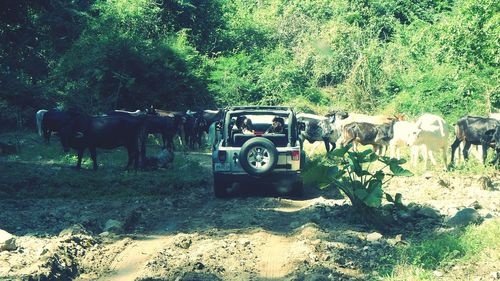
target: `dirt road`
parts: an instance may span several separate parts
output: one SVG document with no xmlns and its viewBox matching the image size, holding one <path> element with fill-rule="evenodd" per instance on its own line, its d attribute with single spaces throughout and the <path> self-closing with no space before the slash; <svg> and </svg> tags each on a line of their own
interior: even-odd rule
<svg viewBox="0 0 500 281">
<path fill-rule="evenodd" d="M 294 199 L 245 194 L 226 200 L 214 198 L 210 183 L 180 191 L 172 197 L 143 197 L 106 199 L 68 200 L 57 198 L 4 200 L 0 201 L 0 227 L 16 236 L 17 250 L 0 252 L 0 280 L 307 280 L 364 280 L 377 275 L 373 271 L 379 258 L 391 250 L 391 242 L 400 234 L 406 235 L 407 228 L 395 229 L 383 234 L 378 243 L 367 242 L 367 235 L 377 230 L 354 222 L 347 201 L 335 191 L 321 192 L 313 188 L 306 190 L 306 198 Z M 455 177 L 432 173 L 423 176 L 394 180 L 387 190 L 391 193 L 402 192 L 405 203 L 413 202 L 430 205 L 442 218 L 451 216 L 463 207 L 475 206 L 484 218 L 498 217 L 500 210 L 500 191 L 484 190 L 481 177 Z M 209 155 L 194 154 L 188 157 L 207 168 L 207 177 L 211 176 Z M 492 178 L 492 186 L 498 188 L 499 178 Z M 425 228 L 440 227 L 427 222 L 423 222 Z"/>
</svg>

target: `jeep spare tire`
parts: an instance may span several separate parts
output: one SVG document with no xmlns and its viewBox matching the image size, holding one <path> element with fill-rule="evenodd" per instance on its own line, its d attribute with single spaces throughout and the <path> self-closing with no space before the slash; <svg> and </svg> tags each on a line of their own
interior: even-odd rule
<svg viewBox="0 0 500 281">
<path fill-rule="evenodd" d="M 264 175 L 270 173 L 275 167 L 278 161 L 278 152 L 274 144 L 269 140 L 265 138 L 261 137 L 256 137 L 250 139 L 243 144 L 240 151 L 239 158 L 239 162 L 241 166 L 247 173 L 251 175 L 258 176 Z"/>
</svg>

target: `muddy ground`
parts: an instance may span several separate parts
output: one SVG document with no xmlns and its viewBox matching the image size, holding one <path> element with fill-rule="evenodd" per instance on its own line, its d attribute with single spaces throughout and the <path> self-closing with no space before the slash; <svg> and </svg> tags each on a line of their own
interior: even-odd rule
<svg viewBox="0 0 500 281">
<path fill-rule="evenodd" d="M 14 235 L 16 248 L 9 251 L 0 251 L 0 280 L 372 280 L 377 278 L 381 260 L 399 241 L 430 231 L 439 231 L 445 227 L 443 221 L 465 207 L 475 208 L 484 220 L 497 218 L 500 214 L 500 177 L 459 176 L 436 171 L 420 176 L 394 179 L 386 190 L 390 193 L 402 192 L 405 203 L 413 202 L 431 207 L 437 214 L 422 215 L 419 220 L 392 227 L 384 232 L 356 222 L 347 201 L 336 190 L 322 191 L 308 187 L 304 198 L 284 198 L 244 192 L 232 199 L 216 199 L 213 195 L 210 181 L 205 185 L 179 190 L 174 196 L 89 199 L 83 200 L 54 198 L 26 199 L 0 199 L 0 228 Z M 497 264 L 493 262 L 482 270 L 471 273 L 471 279 L 488 280 L 491 272 L 500 271 Z M 207 178 L 210 178 L 210 159 L 208 155 L 191 155 L 191 159 L 206 167 Z M 372 232 L 380 232 L 383 237 L 372 239 Z M 444 278 L 453 279 L 453 273 L 445 273 Z"/>
</svg>

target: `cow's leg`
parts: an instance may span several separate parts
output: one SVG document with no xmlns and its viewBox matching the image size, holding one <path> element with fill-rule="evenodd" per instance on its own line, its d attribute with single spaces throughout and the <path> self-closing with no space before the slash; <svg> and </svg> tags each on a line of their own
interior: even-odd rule
<svg viewBox="0 0 500 281">
<path fill-rule="evenodd" d="M 98 167 L 96 155 L 96 148 L 94 147 L 89 147 L 89 149 L 92 161 L 93 161 L 93 169 L 96 170 L 98 169 Z"/>
<path fill-rule="evenodd" d="M 174 136 L 172 135 L 170 136 L 168 136 L 167 139 L 167 148 L 172 150 L 173 152 L 174 150 Z"/>
<path fill-rule="evenodd" d="M 138 162 L 139 155 L 139 151 L 135 148 L 137 148 L 137 145 L 133 145 L 132 147 L 127 148 L 129 157 L 128 165 L 127 163 L 127 168 L 128 168 L 132 161 L 134 165 L 134 168 L 137 172 L 139 165 L 139 160 Z"/>
<path fill-rule="evenodd" d="M 434 154 L 434 150 L 432 149 L 428 149 L 428 155 L 431 162 L 434 167 L 438 166 L 437 165 L 436 158 L 435 160 Z"/>
<path fill-rule="evenodd" d="M 428 153 L 428 149 L 426 145 L 421 145 L 422 156 L 423 158 L 424 166 L 424 170 L 427 170 Z"/>
<path fill-rule="evenodd" d="M 330 144 L 332 145 L 330 146 L 332 146 L 330 151 L 334 151 L 332 150 L 336 149 L 336 143 L 334 142 Z"/>
<path fill-rule="evenodd" d="M 448 146 L 444 145 L 441 147 L 442 151 L 443 161 L 444 169 L 446 170 L 448 169 L 447 164 L 448 164 L 447 159 L 447 147 Z"/>
<path fill-rule="evenodd" d="M 451 146 L 452 151 L 451 154 L 451 165 L 454 165 L 455 152 L 458 147 L 460 146 L 461 140 L 460 141 L 457 137 Z"/>
<path fill-rule="evenodd" d="M 330 150 L 330 144 L 328 138 L 323 138 L 324 143 L 325 145 L 325 147 L 327 154 Z"/>
<path fill-rule="evenodd" d="M 82 157 L 83 157 L 84 149 L 80 149 L 77 151 L 78 161 L 77 159 L 77 164 L 75 168 L 77 169 L 81 169 Z"/>
<path fill-rule="evenodd" d="M 49 144 L 50 143 L 50 139 L 51 131 L 49 130 L 44 130 L 43 132 L 43 136 L 46 144 Z"/>
<path fill-rule="evenodd" d="M 464 161 L 467 161 L 469 156 L 469 150 L 471 146 L 471 143 L 467 141 L 466 140 L 463 150 L 463 155 Z"/>
<path fill-rule="evenodd" d="M 457 149 L 456 153 L 457 161 L 458 163 L 462 163 L 464 162 L 463 157 L 463 152 L 464 142 L 461 142 Z"/>
<path fill-rule="evenodd" d="M 382 144 L 383 155 L 385 156 L 387 154 L 388 146 L 389 145 L 385 144 L 383 146 Z"/>
<path fill-rule="evenodd" d="M 484 143 L 481 145 L 482 149 L 482 164 L 485 165 L 486 165 L 487 153 L 488 148 L 488 144 Z"/>
<path fill-rule="evenodd" d="M 412 167 L 415 167 L 417 163 L 418 160 L 419 146 L 417 146 L 413 145 L 415 146 L 410 146 L 410 160 L 412 164 Z"/>
<path fill-rule="evenodd" d="M 346 146 L 351 143 L 353 143 L 353 148 L 353 150 L 356 145 L 356 143 L 354 143 L 353 142 L 355 138 L 353 137 L 354 138 L 346 139 L 344 138 L 342 142 L 342 147 Z"/>
<path fill-rule="evenodd" d="M 496 167 L 499 163 L 500 165 L 500 156 L 499 158 L 500 151 L 498 150 L 496 150 L 495 156 L 494 158 L 490 163 Z"/>
<path fill-rule="evenodd" d="M 391 142 L 389 147 L 390 153 L 390 158 L 394 158 L 395 154 L 395 153 L 397 150 L 396 145 L 392 143 Z M 399 157 L 398 158 L 399 160 Z"/>
<path fill-rule="evenodd" d="M 166 148 L 167 134 L 163 132 L 161 135 L 162 135 L 163 147 L 161 148 L 165 149 Z"/>
</svg>

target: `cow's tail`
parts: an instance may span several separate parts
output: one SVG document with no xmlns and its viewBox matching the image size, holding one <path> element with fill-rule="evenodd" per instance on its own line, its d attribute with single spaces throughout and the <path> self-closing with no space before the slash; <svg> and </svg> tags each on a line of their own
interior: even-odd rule
<svg viewBox="0 0 500 281">
<path fill-rule="evenodd" d="M 446 126 L 445 122 L 441 119 L 439 119 L 439 123 L 440 133 L 442 137 L 446 137 L 445 126 Z"/>
<path fill-rule="evenodd" d="M 48 111 L 43 109 L 38 111 L 37 110 L 36 117 L 36 122 L 38 134 L 41 136 L 43 135 L 42 126 L 43 118 L 44 116 L 47 112 Z"/>
</svg>

